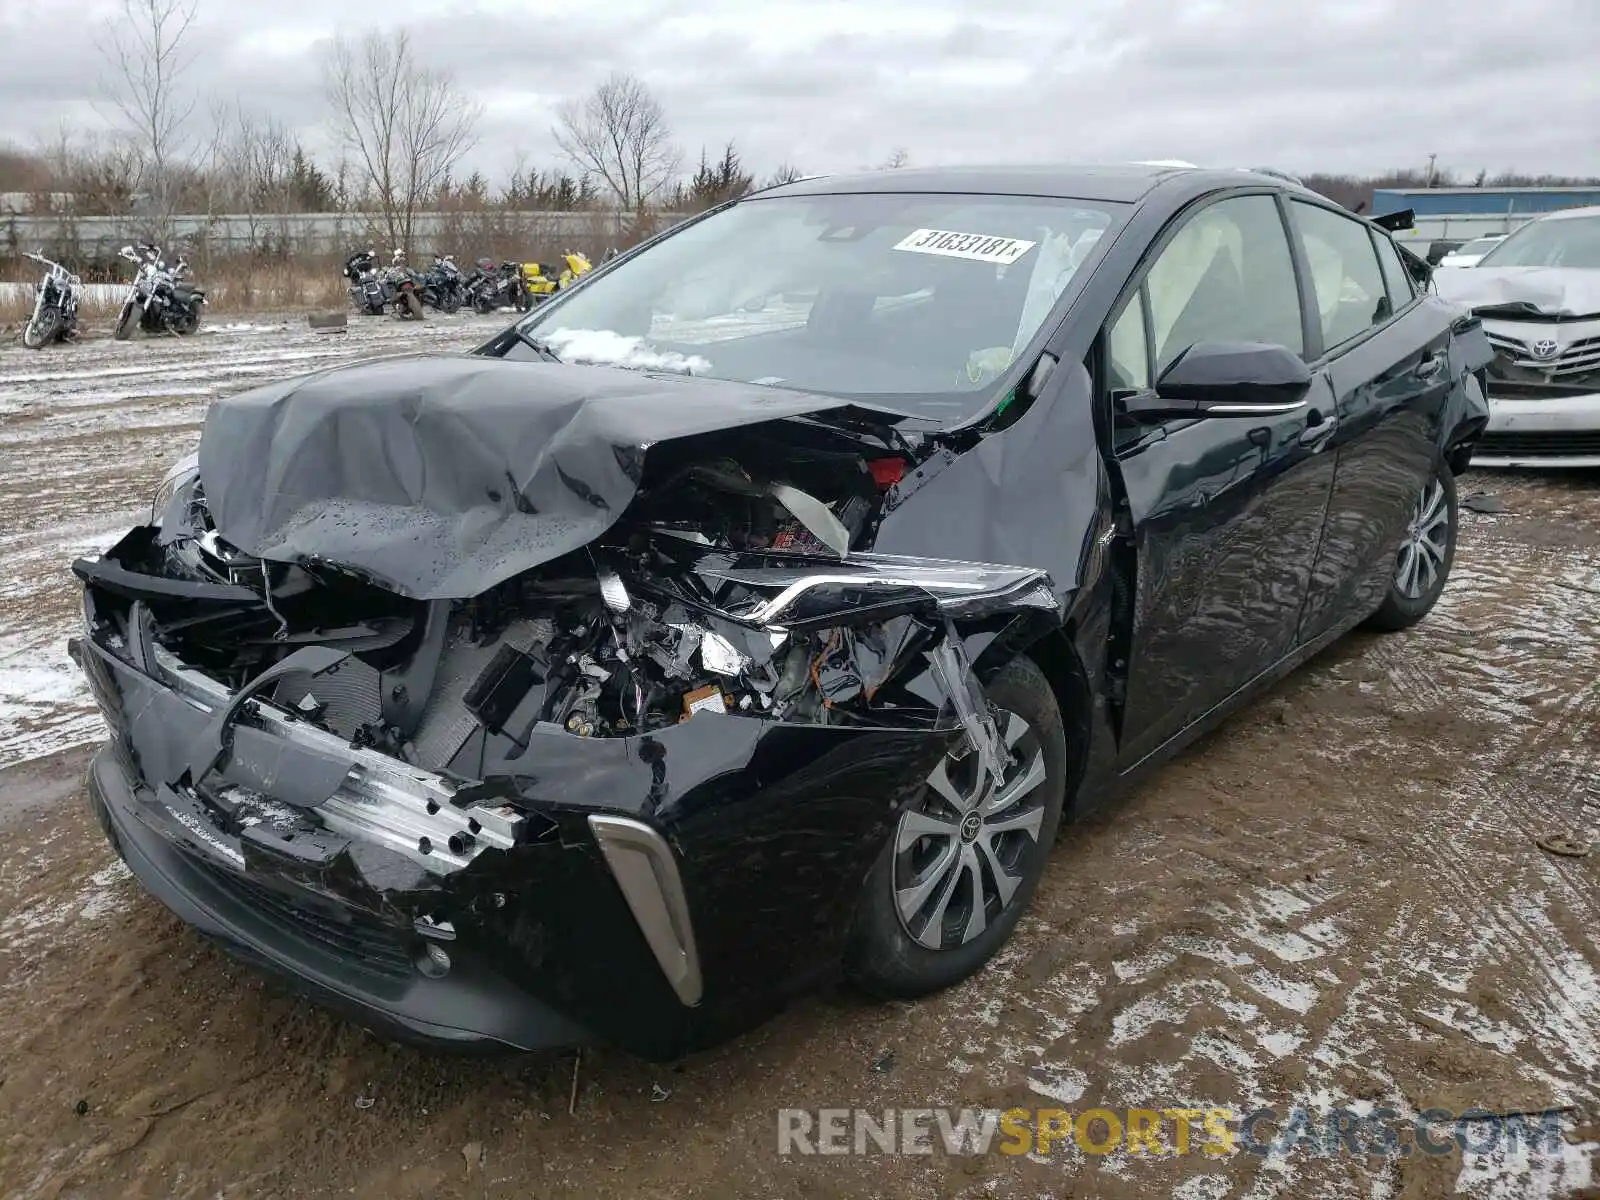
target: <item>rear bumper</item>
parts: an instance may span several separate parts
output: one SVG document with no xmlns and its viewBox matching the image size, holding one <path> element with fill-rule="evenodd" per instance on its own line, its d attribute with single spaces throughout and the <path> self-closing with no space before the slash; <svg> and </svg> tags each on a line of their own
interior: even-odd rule
<svg viewBox="0 0 1600 1200">
<path fill-rule="evenodd" d="M 1535 399 L 1489 398 L 1490 415 L 1487 427 L 1472 460 L 1475 466 L 1600 467 L 1600 392 Z"/>
<path fill-rule="evenodd" d="M 444 977 L 429 978 L 418 965 L 428 951 L 422 940 L 402 925 L 389 928 L 323 915 L 322 927 L 344 925 L 343 933 L 320 933 L 304 909 L 288 916 L 308 899 L 278 892 L 279 903 L 261 902 L 272 890 L 186 853 L 159 830 L 166 811 L 150 789 L 143 787 L 113 746 L 95 756 L 88 774 L 89 801 L 107 836 L 144 888 L 177 916 L 242 959 L 286 979 L 312 999 L 399 1040 L 449 1050 L 550 1049 L 591 1041 L 588 1030 L 502 977 L 471 953 L 442 942 L 451 964 Z M 366 943 L 366 953 L 351 953 L 351 948 Z"/>
</svg>

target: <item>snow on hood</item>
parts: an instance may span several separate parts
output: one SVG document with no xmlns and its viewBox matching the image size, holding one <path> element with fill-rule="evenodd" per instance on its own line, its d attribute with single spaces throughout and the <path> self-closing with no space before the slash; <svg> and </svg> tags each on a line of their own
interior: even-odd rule
<svg viewBox="0 0 1600 1200">
<path fill-rule="evenodd" d="M 711 369 L 710 361 L 700 356 L 668 351 L 658 351 L 646 346 L 643 338 L 623 335 L 607 330 L 596 330 L 559 328 L 543 337 L 545 344 L 562 362 L 610 366 L 649 371 L 665 371 L 681 374 L 703 374 Z"/>
<path fill-rule="evenodd" d="M 355 570 L 397 592 L 420 599 L 459 599 L 478 595 L 495 584 L 588 544 L 616 522 L 637 491 L 645 449 L 657 442 L 845 407 L 843 400 L 768 387 L 685 377 L 661 377 L 606 368 L 468 356 L 412 356 L 370 361 L 285 381 L 212 402 L 199 445 L 199 473 L 213 521 L 224 538 L 250 554 L 273 561 L 323 561 Z"/>
<path fill-rule="evenodd" d="M 1600 270 L 1591 269 L 1479 266 L 1436 269 L 1433 278 L 1439 295 L 1446 300 L 1476 310 L 1491 308 L 1521 309 L 1531 314 L 1568 318 L 1600 316 Z"/>
</svg>

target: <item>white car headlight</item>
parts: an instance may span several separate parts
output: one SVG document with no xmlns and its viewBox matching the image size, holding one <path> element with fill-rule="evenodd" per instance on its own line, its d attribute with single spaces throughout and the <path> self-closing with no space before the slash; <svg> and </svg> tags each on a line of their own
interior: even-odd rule
<svg viewBox="0 0 1600 1200">
<path fill-rule="evenodd" d="M 198 477 L 198 453 L 191 453 L 178 461 L 165 473 L 152 498 L 150 524 L 160 524 L 163 515 L 178 491 L 191 485 Z"/>
</svg>

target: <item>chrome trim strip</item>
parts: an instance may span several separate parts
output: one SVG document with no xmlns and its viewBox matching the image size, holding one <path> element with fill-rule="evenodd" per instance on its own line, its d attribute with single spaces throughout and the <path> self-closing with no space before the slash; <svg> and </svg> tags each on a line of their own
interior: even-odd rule
<svg viewBox="0 0 1600 1200">
<path fill-rule="evenodd" d="M 353 747 L 336 736 L 296 718 L 261 697 L 251 697 L 249 712 L 267 733 L 301 745 L 353 758 L 354 765 L 337 791 L 326 802 L 304 811 L 315 814 L 330 831 L 374 842 L 403 854 L 436 875 L 460 870 L 486 848 L 510 849 L 520 832 L 524 817 L 512 810 L 457 806 L 454 787 L 439 775 L 364 747 Z M 154 665 L 162 680 L 187 702 L 208 712 L 228 705 L 233 695 L 222 684 L 181 664 L 171 653 L 155 645 Z M 425 837 L 431 849 L 422 854 L 420 844 Z"/>
<path fill-rule="evenodd" d="M 1308 406 L 1309 399 L 1302 399 L 1298 401 L 1270 404 L 1219 404 L 1210 406 L 1200 411 L 1197 415 L 1201 417 L 1216 415 L 1237 415 L 1241 416 L 1262 415 L 1281 415 L 1293 412 Z"/>
<path fill-rule="evenodd" d="M 1041 584 L 1049 577 L 1042 569 L 976 563 L 946 562 L 873 555 L 860 557 L 858 570 L 815 571 L 786 584 L 775 596 L 746 612 L 723 611 L 724 615 L 741 622 L 770 628 L 785 611 L 807 592 L 825 586 L 853 586 L 912 587 L 927 591 L 942 607 L 977 597 L 1010 595 Z M 754 587 L 768 586 L 759 572 L 725 569 L 704 572 L 709 575 Z M 1009 577 L 999 581 L 977 577 L 979 572 L 1007 572 Z"/>
<path fill-rule="evenodd" d="M 649 947 L 684 1006 L 695 1007 L 702 998 L 703 986 L 688 906 L 673 851 L 663 837 L 649 825 L 631 818 L 598 814 L 589 816 L 588 825 Z"/>
</svg>

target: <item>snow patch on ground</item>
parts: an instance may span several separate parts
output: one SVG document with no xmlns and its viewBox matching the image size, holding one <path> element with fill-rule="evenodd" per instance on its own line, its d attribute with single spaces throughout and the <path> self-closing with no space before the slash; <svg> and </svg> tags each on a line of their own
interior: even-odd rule
<svg viewBox="0 0 1600 1200">
<path fill-rule="evenodd" d="M 42 902 L 9 917 L 0 926 L 0 943 L 7 952 L 25 952 L 43 945 L 56 943 L 63 937 L 73 934 L 80 926 L 126 910 L 136 894 L 132 872 L 118 859 L 110 865 L 92 874 L 78 891 L 67 899 Z"/>
</svg>

